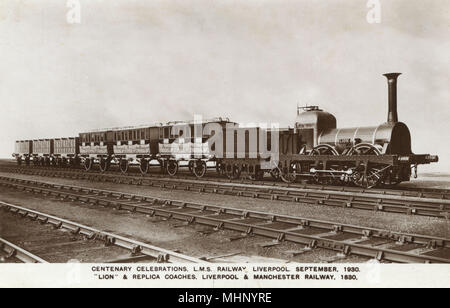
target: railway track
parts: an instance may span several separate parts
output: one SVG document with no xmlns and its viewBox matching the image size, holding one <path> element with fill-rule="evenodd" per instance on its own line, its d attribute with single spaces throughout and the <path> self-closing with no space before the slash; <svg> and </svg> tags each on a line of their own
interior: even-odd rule
<svg viewBox="0 0 450 308">
<path fill-rule="evenodd" d="M 278 201 L 287 201 L 307 204 L 359 209 L 403 214 L 435 217 L 449 219 L 450 215 L 450 200 L 420 197 L 402 196 L 393 195 L 344 191 L 337 191 L 325 189 L 320 190 L 296 187 L 284 187 L 255 184 L 212 182 L 207 181 L 145 177 L 116 176 L 92 173 L 83 173 L 54 170 L 22 170 L 21 174 L 30 174 L 42 176 L 65 178 L 122 184 L 130 184 L 170 189 L 229 195 Z M 14 182 L 13 178 L 0 176 L 0 182 Z M 33 182 L 28 180 L 27 185 Z"/>
<path fill-rule="evenodd" d="M 186 226 L 190 224 L 199 224 L 209 226 L 216 230 L 222 229 L 236 231 L 241 235 L 234 239 L 245 238 L 251 236 L 263 236 L 273 240 L 272 245 L 277 245 L 285 241 L 301 244 L 302 248 L 291 253 L 295 255 L 304 253 L 312 249 L 321 248 L 335 251 L 342 257 L 356 255 L 383 261 L 405 263 L 450 263 L 450 239 L 414 234 L 394 232 L 387 230 L 298 217 L 238 209 L 207 204 L 195 203 L 176 200 L 156 198 L 149 196 L 75 186 L 15 179 L 8 183 L 3 182 L 5 186 L 62 200 L 79 202 L 154 216 L 182 221 Z M 1 205 L 11 212 L 7 204 Z"/>
<path fill-rule="evenodd" d="M 26 250 L 9 242 L 2 238 L 0 238 L 0 252 L 2 252 L 5 254 L 4 259 L 7 260 L 14 258 L 24 263 L 48 263 L 48 262 Z"/>
<path fill-rule="evenodd" d="M 170 263 L 201 263 L 208 262 L 203 260 L 165 249 L 115 234 L 98 230 L 78 223 L 40 212 L 16 205 L 0 201 L 0 209 L 7 213 L 12 214 L 38 222 L 42 225 L 50 225 L 56 230 L 64 230 L 69 231 L 72 236 L 84 237 L 82 241 L 79 240 L 72 242 L 60 244 L 56 239 L 58 235 L 51 239 L 54 243 L 47 243 L 45 246 L 39 245 L 39 249 L 46 248 L 53 250 L 53 254 L 58 253 L 58 248 L 70 245 L 69 251 L 73 251 L 76 243 L 86 247 L 84 240 L 101 243 L 106 247 L 110 247 L 119 248 L 119 258 L 107 261 L 110 263 L 119 263 L 136 262 L 144 260 L 147 262 Z M 0 247 L 6 254 L 6 259 L 15 258 L 23 262 L 44 263 L 48 262 L 33 254 L 3 239 L 0 239 Z M 82 248 L 87 252 L 91 249 L 98 249 L 98 243 L 92 246 Z M 123 249 L 132 253 L 130 255 L 123 257 Z"/>
<path fill-rule="evenodd" d="M 28 174 L 32 170 L 70 173 L 70 172 L 78 174 L 82 177 L 89 177 L 93 175 L 97 175 L 106 179 L 109 177 L 124 179 L 140 179 L 177 180 L 183 180 L 197 182 L 207 181 L 221 183 L 252 184 L 262 185 L 270 187 L 277 187 L 320 190 L 327 190 L 331 191 L 387 195 L 437 199 L 450 200 L 450 189 L 426 188 L 397 187 L 395 188 L 375 188 L 365 189 L 360 187 L 336 185 L 321 185 L 301 183 L 287 183 L 272 180 L 254 181 L 243 178 L 234 180 L 227 179 L 210 173 L 205 175 L 204 179 L 197 179 L 187 173 L 171 177 L 163 174 L 153 173 L 149 173 L 143 175 L 130 169 L 129 173 L 125 175 L 118 170 L 116 171 L 111 170 L 106 172 L 102 172 L 94 170 L 87 172 L 81 168 L 60 168 L 41 166 L 17 166 L 12 163 L 0 165 L 0 170 L 7 172 L 23 173 Z"/>
</svg>

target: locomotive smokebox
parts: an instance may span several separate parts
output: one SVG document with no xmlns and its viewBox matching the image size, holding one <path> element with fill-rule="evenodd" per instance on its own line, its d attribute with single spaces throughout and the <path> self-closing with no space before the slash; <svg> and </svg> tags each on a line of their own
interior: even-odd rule
<svg viewBox="0 0 450 308">
<path fill-rule="evenodd" d="M 401 76 L 401 73 L 389 73 L 385 74 L 382 74 L 387 78 L 388 84 L 388 117 L 387 122 L 390 123 L 394 123 L 398 122 L 397 105 L 397 79 L 400 74 Z"/>
</svg>

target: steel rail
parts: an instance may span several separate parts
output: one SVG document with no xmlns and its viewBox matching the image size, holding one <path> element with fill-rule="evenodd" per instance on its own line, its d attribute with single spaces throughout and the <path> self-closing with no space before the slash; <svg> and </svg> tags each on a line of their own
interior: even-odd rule
<svg viewBox="0 0 450 308">
<path fill-rule="evenodd" d="M 15 258 L 25 263 L 48 263 L 48 262 L 41 258 L 22 248 L 14 244 L 9 242 L 2 238 L 0 238 L 0 251 L 2 251 L 6 253 L 6 258 L 9 259 L 14 257 Z"/>
<path fill-rule="evenodd" d="M 358 187 L 329 185 L 306 184 L 298 183 L 289 183 L 270 181 L 255 181 L 243 179 L 239 179 L 233 180 L 221 178 L 216 175 L 211 175 L 207 177 L 215 180 L 213 182 L 222 183 L 251 184 L 256 184 L 271 187 L 278 187 L 319 190 L 328 190 L 338 192 L 346 192 L 372 194 L 379 194 L 386 195 L 436 199 L 450 200 L 450 189 L 425 188 L 415 188 L 407 187 L 392 189 L 374 188 L 366 189 Z M 80 168 L 60 168 L 49 166 L 29 166 L 25 168 L 17 166 L 0 166 L 2 170 L 9 168 L 14 172 L 24 172 L 33 170 L 40 171 L 67 172 L 71 172 L 83 175 L 96 175 L 104 177 L 111 177 L 125 179 L 129 178 L 138 179 L 144 178 L 147 179 L 179 180 L 192 181 L 209 181 L 206 179 L 197 179 L 190 176 L 179 175 L 172 177 L 162 174 L 148 174 L 144 175 L 130 174 L 125 175 L 118 171 L 113 171 L 101 172 L 92 170 L 88 172 Z"/>
<path fill-rule="evenodd" d="M 231 195 L 244 197 L 312 204 L 377 211 L 389 212 L 403 214 L 437 217 L 448 219 L 450 216 L 450 200 L 395 196 L 378 194 L 350 193 L 352 192 L 321 190 L 303 189 L 279 187 L 267 187 L 263 185 L 249 184 L 219 183 L 211 183 L 206 181 L 190 182 L 185 182 L 181 180 L 170 179 L 166 180 L 159 180 L 144 178 L 132 179 L 127 184 L 132 184 L 172 189 L 196 191 L 211 193 Z M 27 180 L 22 180 L 12 177 L 0 176 L 0 180 L 32 184 L 33 181 Z M 122 179 L 115 178 L 114 183 L 123 183 Z M 102 180 L 98 178 L 94 179 L 88 178 L 91 180 Z M 46 183 L 42 182 L 34 181 L 36 183 Z"/>
<path fill-rule="evenodd" d="M 431 236 L 398 232 L 392 232 L 387 230 L 306 218 L 232 208 L 213 205 L 158 198 L 147 196 L 75 186 L 47 183 L 47 188 L 21 186 L 24 191 L 39 193 L 69 201 L 75 201 L 148 215 L 180 220 L 188 224 L 196 223 L 213 227 L 217 230 L 222 229 L 237 231 L 247 235 L 259 235 L 280 241 L 288 241 L 305 245 L 312 248 L 318 247 L 337 251 L 345 255 L 353 254 L 392 262 L 413 263 L 423 262 L 428 263 L 450 263 L 450 243 L 450 239 Z M 412 251 L 400 251 L 392 248 L 399 247 L 404 247 L 412 244 Z M 433 256 L 429 254 L 444 254 L 448 257 Z M 340 240 L 340 236 L 344 236 L 345 240 Z M 418 248 L 419 252 L 412 252 Z"/>
<path fill-rule="evenodd" d="M 106 246 L 113 245 L 124 248 L 133 252 L 149 256 L 158 260 L 158 262 L 185 263 L 205 263 L 206 261 L 179 253 L 158 247 L 108 232 L 101 231 L 81 224 L 30 209 L 16 205 L 0 201 L 0 209 L 21 215 L 23 218 L 28 217 L 41 223 L 50 224 L 56 229 L 65 229 L 75 234 L 85 235 L 89 239 L 96 239 L 104 241 Z"/>
</svg>

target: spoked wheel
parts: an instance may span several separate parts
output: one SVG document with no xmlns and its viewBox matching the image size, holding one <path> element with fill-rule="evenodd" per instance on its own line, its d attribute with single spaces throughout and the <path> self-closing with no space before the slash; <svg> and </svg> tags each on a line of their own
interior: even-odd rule
<svg viewBox="0 0 450 308">
<path fill-rule="evenodd" d="M 149 160 L 145 159 L 142 159 L 140 162 L 140 170 L 143 175 L 148 173 L 149 169 Z"/>
<path fill-rule="evenodd" d="M 49 158 L 49 163 L 50 161 L 51 166 L 55 167 L 58 166 L 58 159 L 54 158 Z"/>
<path fill-rule="evenodd" d="M 129 168 L 129 164 L 128 160 L 124 159 L 121 159 L 119 162 L 119 166 L 120 170 L 122 173 L 123 174 L 127 173 Z"/>
<path fill-rule="evenodd" d="M 205 162 L 201 160 L 198 160 L 194 162 L 193 168 L 193 172 L 196 177 L 199 178 L 203 177 L 205 175 L 207 168 L 206 162 Z"/>
<path fill-rule="evenodd" d="M 293 163 L 292 163 L 287 167 L 282 167 L 281 171 L 280 176 L 283 182 L 289 183 L 293 183 L 296 179 L 297 175 L 297 164 Z"/>
<path fill-rule="evenodd" d="M 178 162 L 176 160 L 172 160 L 172 159 L 167 162 L 167 168 L 166 166 L 167 173 L 171 176 L 175 176 L 177 174 L 178 170 Z"/>
<path fill-rule="evenodd" d="M 356 155 L 380 155 L 381 153 L 381 147 L 376 145 L 365 143 L 360 143 L 351 148 L 348 152 L 347 155 L 351 156 Z"/>
<path fill-rule="evenodd" d="M 106 159 L 102 158 L 101 160 L 100 158 L 99 167 L 101 172 L 105 172 L 108 171 L 108 170 L 110 166 L 110 162 L 109 158 Z"/>
<path fill-rule="evenodd" d="M 88 171 L 92 170 L 93 163 L 93 159 L 91 159 L 89 158 L 85 160 L 84 165 L 86 171 Z"/>
<path fill-rule="evenodd" d="M 364 172 L 364 168 L 362 167 L 358 167 L 360 168 L 355 168 L 355 170 L 352 176 L 353 182 L 356 185 L 363 188 L 372 188 L 377 186 L 382 181 L 384 173 L 383 169 L 372 168 L 368 168 L 366 175 Z"/>
<path fill-rule="evenodd" d="M 319 145 L 312 149 L 309 155 L 339 155 L 339 154 L 335 148 L 329 145 L 325 144 L 321 145 Z"/>
</svg>

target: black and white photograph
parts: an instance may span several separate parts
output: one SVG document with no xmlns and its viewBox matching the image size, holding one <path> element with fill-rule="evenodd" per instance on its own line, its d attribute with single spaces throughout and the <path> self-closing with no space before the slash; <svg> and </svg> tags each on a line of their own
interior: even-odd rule
<svg viewBox="0 0 450 308">
<path fill-rule="evenodd" d="M 67 288 L 110 287 L 186 288 L 171 297 L 174 303 L 218 304 L 278 302 L 275 294 L 262 292 L 266 288 L 450 287 L 450 106 L 450 2 L 441 0 L 41 0 L 1 0 L 0 13 L 0 287 L 63 287 Z M 208 288 L 261 289 L 260 293 L 197 293 Z"/>
</svg>

